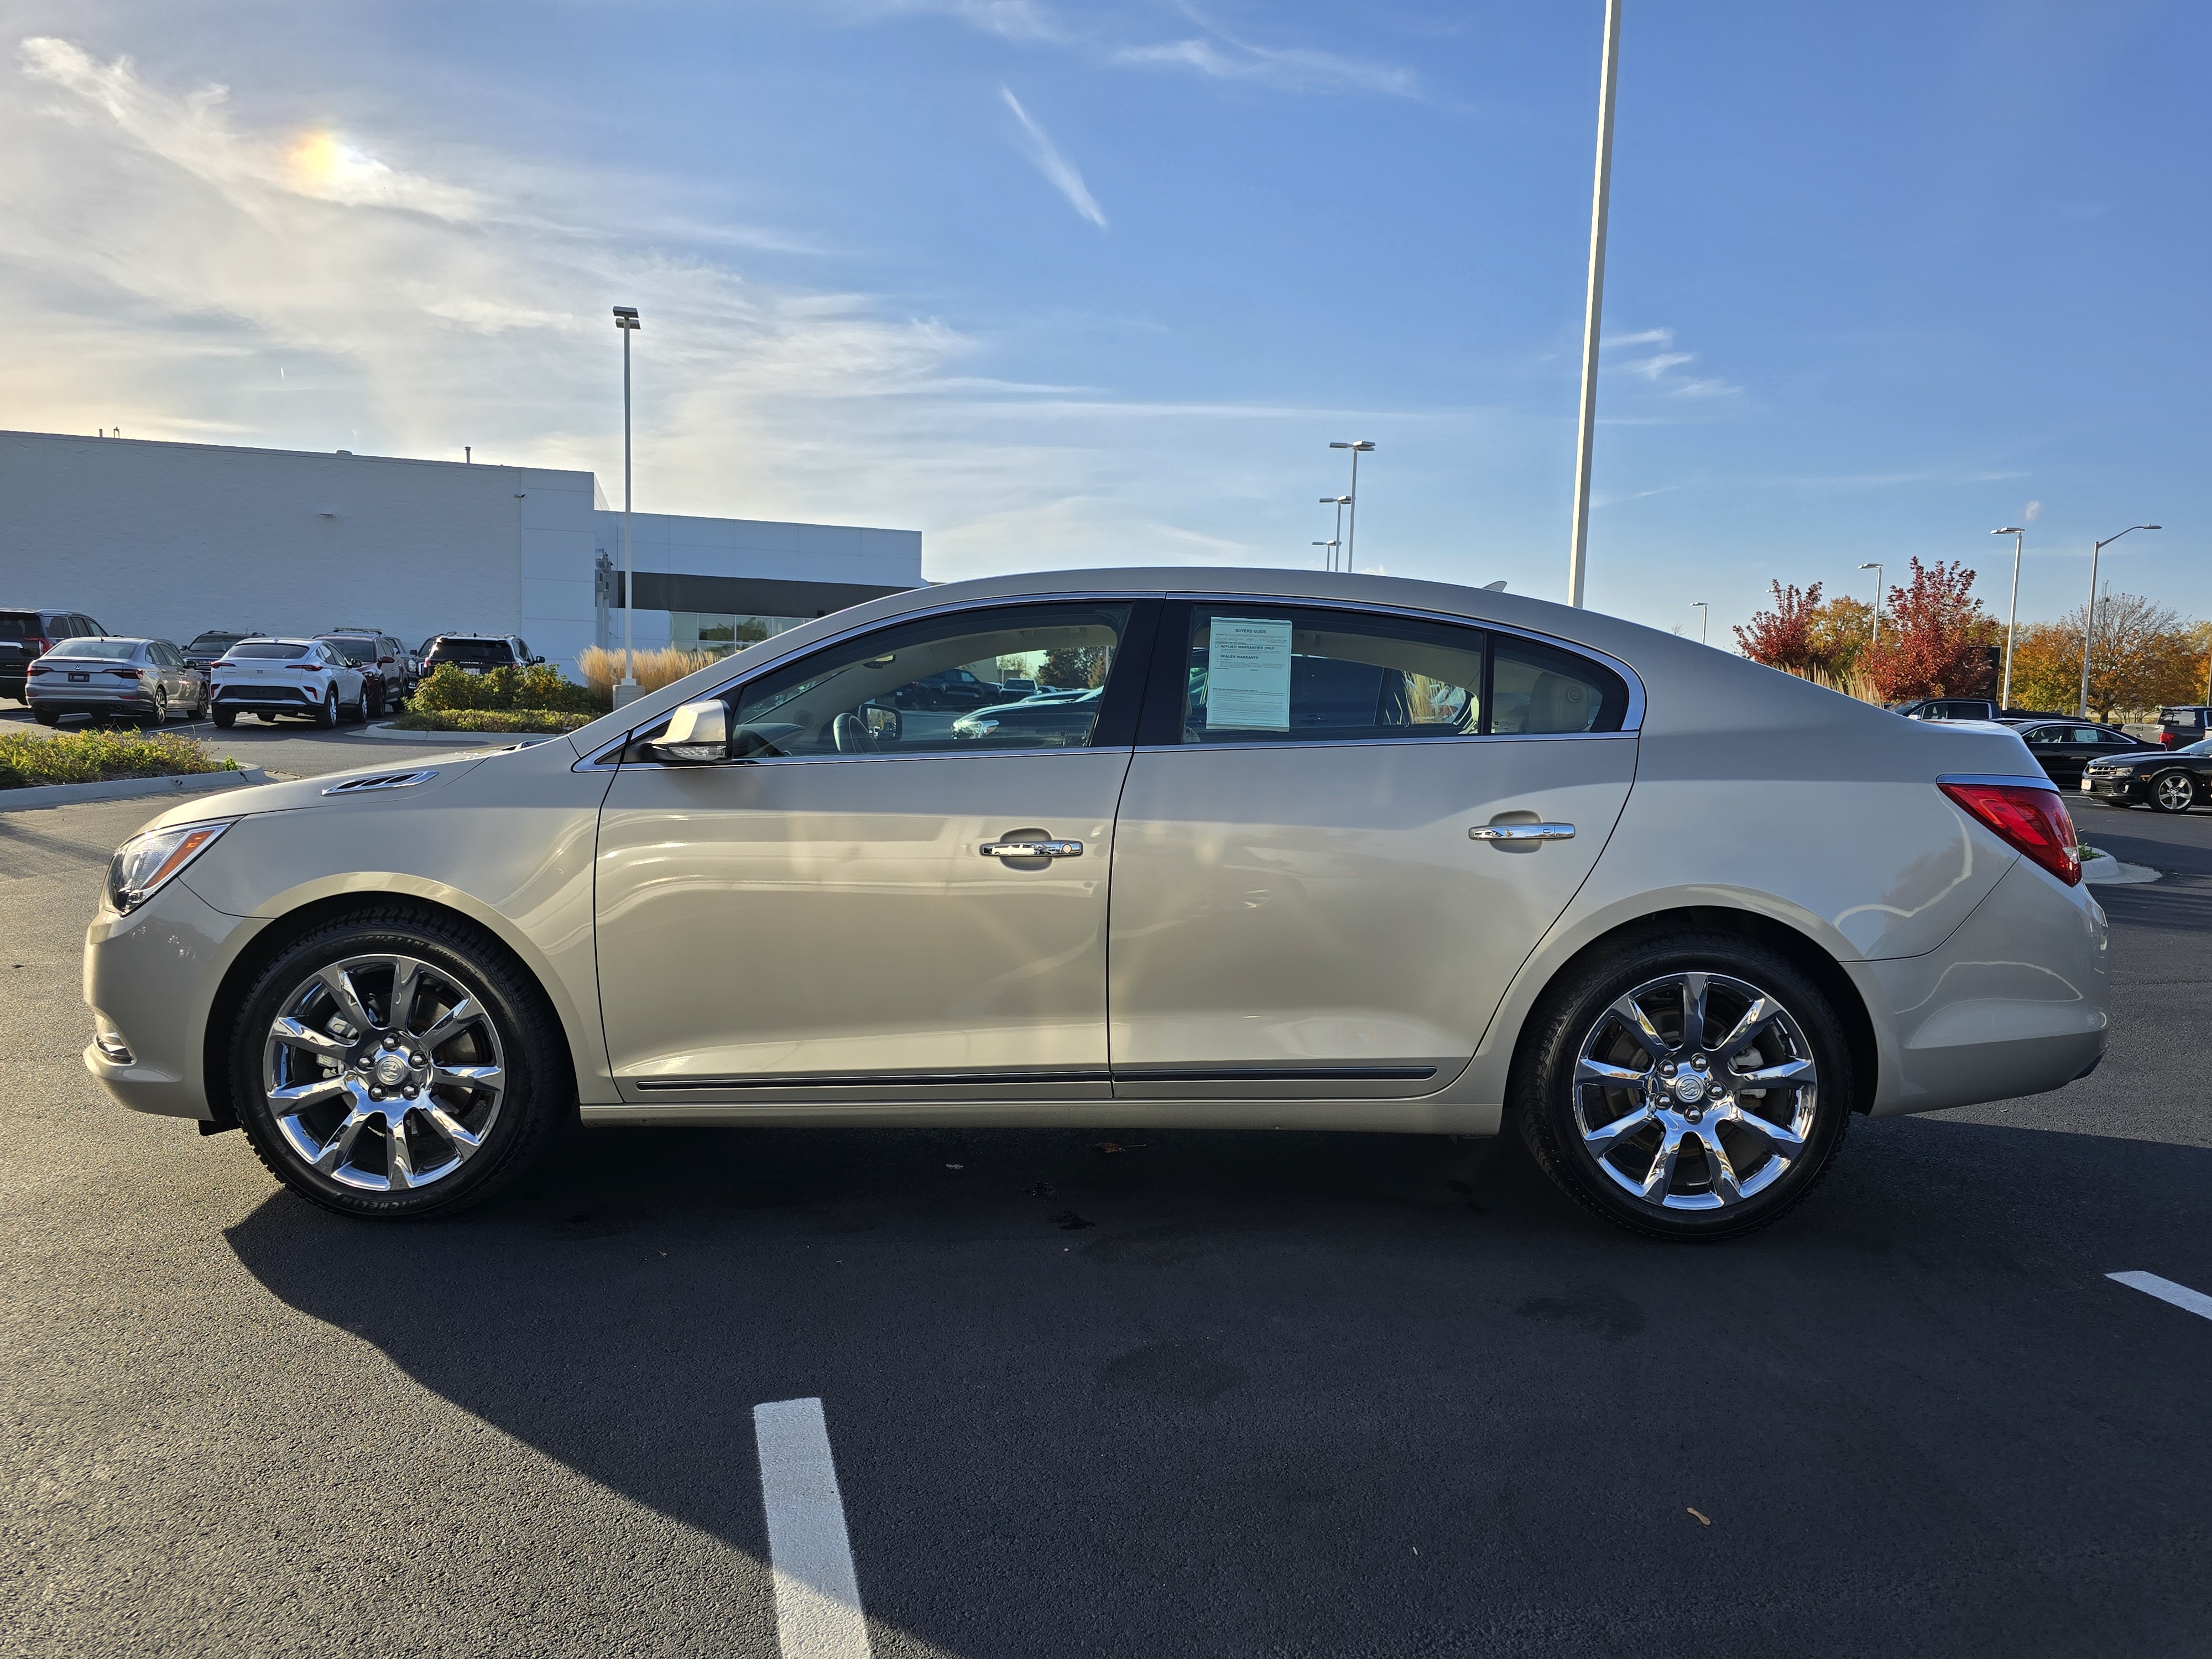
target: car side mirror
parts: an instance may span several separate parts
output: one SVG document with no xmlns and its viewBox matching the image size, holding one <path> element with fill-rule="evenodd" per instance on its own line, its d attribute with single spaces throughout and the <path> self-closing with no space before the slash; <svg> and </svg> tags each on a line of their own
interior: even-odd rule
<svg viewBox="0 0 2212 1659">
<path fill-rule="evenodd" d="M 680 705 L 671 716 L 665 733 L 651 745 L 663 761 L 688 764 L 715 763 L 728 760 L 730 749 L 728 708 L 720 699 L 711 699 Z"/>
<path fill-rule="evenodd" d="M 902 736 L 902 715 L 898 709 L 871 702 L 863 706 L 862 714 L 870 734 L 878 743 L 899 741 Z"/>
</svg>

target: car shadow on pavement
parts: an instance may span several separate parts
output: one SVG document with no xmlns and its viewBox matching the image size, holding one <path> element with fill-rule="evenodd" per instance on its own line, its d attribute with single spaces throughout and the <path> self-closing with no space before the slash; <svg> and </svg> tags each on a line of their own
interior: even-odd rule
<svg viewBox="0 0 2212 1659">
<path fill-rule="evenodd" d="M 1776 1228 L 1715 1248 L 1651 1244 L 1588 1218 L 1543 1183 L 1516 1146 L 1417 1137 L 1161 1131 L 619 1130 L 579 1136 L 525 1193 L 447 1224 L 366 1227 L 276 1194 L 227 1235 L 244 1267 L 284 1304 L 372 1343 L 421 1386 L 635 1503 L 766 1559 L 750 1407 L 803 1395 L 824 1399 L 870 1613 L 951 1653 L 1591 1650 L 1633 1638 L 1641 1651 L 1771 1652 L 1779 1603 L 1682 1594 L 1686 1574 L 1772 1587 L 1830 1650 L 1891 1641 L 1956 1653 L 2044 1646 L 2153 1649 L 2199 1629 L 2212 1597 L 2185 1563 L 2206 1544 L 2212 1455 L 2191 1415 L 2194 1320 L 2101 1277 L 2142 1267 L 2212 1289 L 2212 1150 L 1923 1118 L 1858 1124 L 1825 1188 Z"/>
</svg>

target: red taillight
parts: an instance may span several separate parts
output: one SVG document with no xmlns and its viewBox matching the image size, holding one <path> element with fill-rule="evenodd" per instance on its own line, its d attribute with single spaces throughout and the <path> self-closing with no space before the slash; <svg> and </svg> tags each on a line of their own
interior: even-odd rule
<svg viewBox="0 0 2212 1659">
<path fill-rule="evenodd" d="M 292 664 L 292 667 L 298 672 L 323 672 L 323 665 Z"/>
<path fill-rule="evenodd" d="M 2063 799 L 2054 788 L 2007 783 L 1945 781 L 1939 783 L 1943 793 L 2026 856 L 2070 886 L 2079 884 L 2081 874 L 2076 834 Z"/>
<path fill-rule="evenodd" d="M 28 667 L 27 672 L 31 675 L 43 674 L 52 671 L 46 665 L 34 663 Z"/>
</svg>

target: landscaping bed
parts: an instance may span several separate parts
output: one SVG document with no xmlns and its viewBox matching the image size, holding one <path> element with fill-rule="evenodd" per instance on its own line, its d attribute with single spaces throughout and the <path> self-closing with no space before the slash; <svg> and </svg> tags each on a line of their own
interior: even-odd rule
<svg viewBox="0 0 2212 1659">
<path fill-rule="evenodd" d="M 94 729 L 51 736 L 35 736 L 21 732 L 0 733 L 0 789 L 112 781 L 118 780 L 196 775 L 240 769 L 235 760 L 216 757 L 200 743 L 178 736 L 144 736 Z"/>
<path fill-rule="evenodd" d="M 560 735 L 577 729 L 611 708 L 611 698 L 573 683 L 549 665 L 500 668 L 473 676 L 448 663 L 422 682 L 404 713 L 390 723 L 398 731 Z"/>
<path fill-rule="evenodd" d="M 578 729 L 597 718 L 597 714 L 571 714 L 540 709 L 419 712 L 412 708 L 388 722 L 392 728 L 398 731 L 526 734 L 563 734 Z"/>
</svg>

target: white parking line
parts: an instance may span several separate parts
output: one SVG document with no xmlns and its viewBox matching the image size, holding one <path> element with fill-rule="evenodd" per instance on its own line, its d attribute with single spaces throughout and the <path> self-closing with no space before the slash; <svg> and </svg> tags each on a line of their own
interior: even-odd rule
<svg viewBox="0 0 2212 1659">
<path fill-rule="evenodd" d="M 870 1659 L 871 1651 L 821 1400 L 808 1398 L 757 1405 L 754 1418 L 771 1560 L 781 1659 Z"/>
<path fill-rule="evenodd" d="M 2136 1289 L 2209 1320 L 2212 1320 L 2212 1297 L 2145 1271 L 2131 1270 L 2107 1274 L 2107 1279 Z"/>
</svg>

